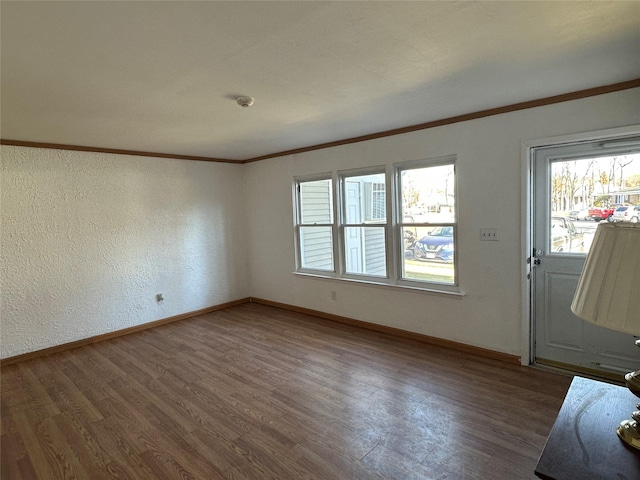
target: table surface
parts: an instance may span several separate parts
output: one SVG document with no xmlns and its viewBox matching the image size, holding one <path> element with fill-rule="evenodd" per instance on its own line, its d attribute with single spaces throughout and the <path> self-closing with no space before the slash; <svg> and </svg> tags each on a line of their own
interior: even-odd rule
<svg viewBox="0 0 640 480">
<path fill-rule="evenodd" d="M 538 477 L 547 480 L 640 480 L 640 452 L 628 446 L 617 437 L 616 428 L 622 420 L 631 418 L 631 414 L 640 400 L 626 388 L 580 377 L 574 377 L 563 404 L 549 436 L 538 463 L 535 472 Z"/>
</svg>

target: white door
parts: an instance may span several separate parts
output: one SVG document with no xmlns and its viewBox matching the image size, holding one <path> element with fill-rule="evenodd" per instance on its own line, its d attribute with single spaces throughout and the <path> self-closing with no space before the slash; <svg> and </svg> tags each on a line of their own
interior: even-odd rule
<svg viewBox="0 0 640 480">
<path fill-rule="evenodd" d="M 535 359 L 537 363 L 617 375 L 640 368 L 640 349 L 635 346 L 633 337 L 601 328 L 581 320 L 569 310 L 580 274 L 597 225 L 600 220 L 585 219 L 589 214 L 589 207 L 597 207 L 602 212 L 610 211 L 618 203 L 640 203 L 640 196 L 629 193 L 640 189 L 640 138 L 637 147 L 631 142 L 596 142 L 540 148 L 535 149 L 533 160 L 533 244 L 532 295 Z M 591 208 L 591 214 L 597 213 L 596 208 Z"/>
</svg>

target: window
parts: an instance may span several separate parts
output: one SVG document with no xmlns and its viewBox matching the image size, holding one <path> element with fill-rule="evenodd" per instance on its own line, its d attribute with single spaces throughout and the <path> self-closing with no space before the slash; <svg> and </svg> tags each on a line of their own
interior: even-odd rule
<svg viewBox="0 0 640 480">
<path fill-rule="evenodd" d="M 448 158 L 399 164 L 389 167 L 337 172 L 320 177 L 296 179 L 296 217 L 297 271 L 332 277 L 425 289 L 432 289 L 436 283 L 442 291 L 457 285 L 456 260 L 455 254 L 457 229 L 454 156 Z"/>
<path fill-rule="evenodd" d="M 385 172 L 381 171 L 368 174 L 341 174 L 340 179 L 342 190 L 341 217 L 343 221 L 340 229 L 344 254 L 344 273 L 358 275 L 386 277 L 387 273 L 386 206 Z"/>
<path fill-rule="evenodd" d="M 455 175 L 454 164 L 450 161 L 444 164 L 420 165 L 409 167 L 399 167 L 397 171 L 400 197 L 399 201 L 401 213 L 399 223 L 404 251 L 402 256 L 400 277 L 405 280 L 452 285 L 456 284 L 455 254 L 456 234 L 455 193 Z"/>
<path fill-rule="evenodd" d="M 298 217 L 297 222 L 298 240 L 298 266 L 302 269 L 310 269 L 324 271 L 334 271 L 334 253 L 333 240 L 334 234 L 332 181 L 330 177 L 313 180 L 297 182 L 297 189 Z"/>
</svg>

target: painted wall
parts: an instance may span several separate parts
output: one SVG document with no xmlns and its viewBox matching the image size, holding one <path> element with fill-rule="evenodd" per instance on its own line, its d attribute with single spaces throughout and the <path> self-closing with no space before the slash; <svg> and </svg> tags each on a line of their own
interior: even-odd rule
<svg viewBox="0 0 640 480">
<path fill-rule="evenodd" d="M 2 358 L 8 357 L 134 326 L 249 296 L 244 190 L 242 166 L 238 165 L 3 146 L 1 153 L 1 261 L 0 265 Z M 163 304 L 156 303 L 156 293 L 164 293 Z"/>
<path fill-rule="evenodd" d="M 640 123 L 640 88 L 397 136 L 243 165 L 237 165 L 2 146 L 0 189 L 0 284 L 1 356 L 5 358 L 138 325 L 249 296 L 258 297 L 412 331 L 516 355 L 521 354 L 521 271 L 522 265 L 521 226 L 522 142 L 558 135 L 564 135 Z M 459 298 L 293 275 L 294 259 L 292 176 L 385 164 L 457 154 L 459 225 L 459 281 L 466 296 Z M 479 228 L 499 228 L 499 242 L 479 242 Z M 166 295 L 163 305 L 155 302 L 157 292 Z M 337 291 L 337 300 L 331 300 L 331 291 Z"/>
<path fill-rule="evenodd" d="M 640 88 L 522 111 L 396 136 L 253 163 L 246 166 L 247 208 L 249 230 L 252 296 L 308 308 L 517 355 L 522 353 L 522 245 L 521 190 L 523 171 L 521 153 L 522 142 L 554 136 L 573 134 L 640 123 Z M 457 154 L 459 231 L 457 251 L 460 285 L 466 295 L 460 298 L 331 280 L 295 276 L 292 194 L 292 177 L 296 176 Z M 500 239 L 496 242 L 480 242 L 479 230 L 486 227 L 498 228 Z M 331 290 L 338 292 L 336 300 L 331 299 Z"/>
</svg>

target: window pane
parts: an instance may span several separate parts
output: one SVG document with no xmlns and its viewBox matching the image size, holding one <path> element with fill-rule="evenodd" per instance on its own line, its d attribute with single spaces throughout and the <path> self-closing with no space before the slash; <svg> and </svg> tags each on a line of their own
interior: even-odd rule
<svg viewBox="0 0 640 480">
<path fill-rule="evenodd" d="M 640 154 L 633 153 L 622 155 L 599 157 L 576 158 L 571 160 L 559 160 L 552 163 L 549 205 L 549 251 L 555 253 L 588 253 L 597 225 L 601 221 L 637 222 L 640 218 L 636 212 L 640 212 L 636 205 L 640 205 Z"/>
<path fill-rule="evenodd" d="M 344 178 L 344 201 L 345 223 L 349 224 L 372 223 L 384 223 L 386 220 L 386 198 L 385 175 L 381 173 L 377 174 L 347 177 Z"/>
<path fill-rule="evenodd" d="M 301 224 L 332 224 L 332 191 L 330 178 L 316 181 L 302 182 L 299 184 L 300 188 L 300 198 Z"/>
<path fill-rule="evenodd" d="M 305 268 L 329 271 L 333 271 L 333 252 L 332 231 L 332 227 L 316 227 L 310 226 L 308 227 L 300 227 L 300 240 L 301 268 Z"/>
<path fill-rule="evenodd" d="M 401 181 L 402 203 L 401 210 L 403 223 L 453 223 L 455 219 L 455 181 L 453 165 L 442 165 L 438 166 L 401 170 Z"/>
<path fill-rule="evenodd" d="M 378 276 L 386 276 L 385 227 L 345 227 L 345 272 L 351 274 L 362 274 Z"/>
<path fill-rule="evenodd" d="M 550 231 L 551 239 L 551 252 L 577 253 L 585 253 L 585 237 L 584 233 L 577 230 L 573 221 L 568 218 L 555 216 L 551 218 L 551 227 Z"/>
<path fill-rule="evenodd" d="M 454 258 L 455 230 L 454 226 L 416 227 L 404 226 L 403 231 L 404 246 L 403 265 L 403 278 L 413 280 L 446 284 L 455 284 Z"/>
</svg>

